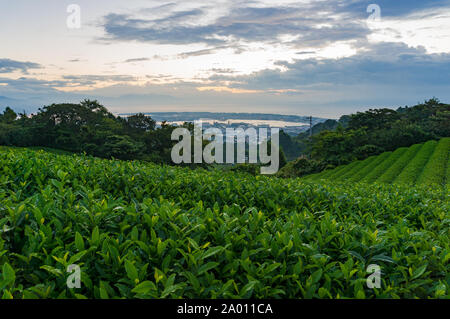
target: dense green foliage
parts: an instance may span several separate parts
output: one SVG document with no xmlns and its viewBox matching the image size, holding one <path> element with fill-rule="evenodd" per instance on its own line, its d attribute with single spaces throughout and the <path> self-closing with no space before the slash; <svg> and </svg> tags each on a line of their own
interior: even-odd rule
<svg viewBox="0 0 450 319">
<path fill-rule="evenodd" d="M 393 152 L 387 152 L 377 156 L 370 157 L 363 161 L 358 161 L 316 174 L 305 177 L 306 180 L 315 181 L 323 179 L 359 182 L 401 183 L 408 184 L 429 185 L 433 184 L 440 185 L 448 185 L 450 181 L 448 177 L 448 170 L 450 159 L 450 138 L 443 138 L 439 142 L 433 141 L 429 141 L 424 144 L 418 144 L 414 145 L 409 148 L 400 148 Z"/>
<path fill-rule="evenodd" d="M 430 159 L 438 143 L 435 141 L 430 141 L 424 144 L 423 144 L 417 155 L 411 160 L 403 170 L 395 179 L 395 183 L 415 183 L 423 171 L 426 165 Z M 441 145 L 445 145 L 444 141 Z M 443 162 L 445 165 L 445 158 Z M 424 178 L 427 173 L 425 173 Z M 450 151 L 450 145 L 449 148 Z"/>
<path fill-rule="evenodd" d="M 287 166 L 280 172 L 280 176 L 287 177 L 301 176 L 320 172 L 324 170 L 346 164 L 356 160 L 362 160 L 375 155 L 420 143 L 445 137 L 450 137 L 450 105 L 441 103 L 436 99 L 432 99 L 421 104 L 411 107 L 400 108 L 396 110 L 386 109 L 372 109 L 366 112 L 361 112 L 343 117 L 338 121 L 331 121 L 317 125 L 317 129 L 313 131 L 311 140 L 306 132 L 293 139 L 297 145 L 301 145 L 301 152 L 308 155 L 309 163 L 304 163 L 304 156 L 296 161 L 303 163 L 293 163 Z M 287 149 L 289 143 L 285 142 L 284 153 L 293 153 Z"/>
<path fill-rule="evenodd" d="M 116 117 L 96 101 L 85 100 L 79 104 L 55 104 L 44 107 L 31 117 L 24 114 L 17 115 L 9 107 L 5 109 L 4 114 L 0 115 L 0 145 L 30 147 L 45 147 L 67 151 L 80 153 L 84 152 L 90 155 L 105 158 L 115 158 L 127 160 L 133 159 L 146 160 L 159 163 L 171 163 L 170 151 L 175 142 L 171 141 L 171 133 L 175 127 L 164 124 L 157 128 L 155 122 L 151 118 L 141 114 L 134 115 L 126 118 Z"/>
<path fill-rule="evenodd" d="M 311 133 L 309 129 L 305 132 L 301 133 L 296 137 L 292 137 L 285 133 L 281 129 L 280 134 L 280 144 L 284 151 L 288 160 L 291 161 L 296 160 L 299 156 L 307 154 L 309 152 L 310 142 L 310 137 Z M 340 124 L 347 123 L 348 116 L 344 116 L 338 121 L 329 119 L 324 122 L 316 124 L 312 128 L 312 134 L 316 135 L 324 131 L 332 131 L 336 129 Z"/>
<path fill-rule="evenodd" d="M 377 181 L 385 183 L 390 183 L 394 181 L 394 179 L 402 173 L 407 164 L 414 160 L 416 156 L 422 147 L 422 144 L 417 144 L 407 149 L 407 151 L 384 172 Z"/>
<path fill-rule="evenodd" d="M 177 141 L 172 141 L 171 136 L 176 126 L 163 122 L 158 128 L 152 118 L 140 113 L 126 118 L 116 117 L 96 101 L 85 100 L 79 104 L 55 104 L 46 106 L 30 117 L 25 114 L 20 114 L 19 119 L 13 110 L 7 107 L 2 115 L 0 113 L 0 146 L 39 147 L 86 154 L 109 159 L 113 158 L 125 160 L 141 160 L 172 165 L 171 150 Z M 260 169 L 259 165 L 238 165 L 232 170 L 246 171 L 256 174 Z M 287 161 L 282 147 L 280 150 L 280 167 L 284 166 Z M 194 123 L 184 123 L 182 127 L 189 129 L 193 135 Z M 185 164 L 193 168 L 208 167 L 206 163 L 200 164 Z M 285 141 L 286 134 L 281 132 L 281 142 Z M 235 146 L 235 163 L 237 160 L 237 146 Z M 203 140 L 203 148 L 210 142 Z M 224 142 L 224 156 L 226 156 L 226 146 Z M 248 143 L 245 150 L 248 155 Z M 194 162 L 192 154 L 192 163 Z"/>
<path fill-rule="evenodd" d="M 418 184 L 442 184 L 446 182 L 450 184 L 450 174 L 449 176 L 450 166 L 449 162 L 450 160 L 449 154 L 450 146 L 450 139 L 448 138 L 442 140 L 436 147 L 433 153 L 428 162 L 424 168 L 422 174 L 418 178 Z"/>
<path fill-rule="evenodd" d="M 282 179 L 220 171 L 192 170 L 144 163 L 103 160 L 83 155 L 66 156 L 37 151 L 0 148 L 0 295 L 4 298 L 179 298 L 399 298 L 450 298 L 450 246 L 449 229 L 450 223 L 448 193 L 439 187 L 416 187 L 382 184 L 373 185 L 335 182 L 310 183 L 297 179 Z M 66 287 L 67 266 L 76 263 L 82 268 L 82 288 L 71 290 Z M 372 263 L 382 267 L 381 289 L 370 289 L 366 287 L 367 267 Z M 337 169 L 344 172 L 351 165 Z"/>
<path fill-rule="evenodd" d="M 44 107 L 31 117 L 24 114 L 17 115 L 13 110 L 7 107 L 0 117 L 0 145 L 30 147 L 44 147 L 86 154 L 104 158 L 114 158 L 126 160 L 143 160 L 158 163 L 171 164 L 171 149 L 176 142 L 171 140 L 171 134 L 175 126 L 163 124 L 159 128 L 151 118 L 140 113 L 126 118 L 116 117 L 96 101 L 86 100 L 78 104 L 54 104 Z M 434 139 L 450 136 L 450 105 L 441 103 L 435 98 L 413 107 L 400 108 L 396 110 L 386 109 L 376 109 L 343 116 L 338 120 L 328 120 L 312 127 L 312 139 L 309 131 L 300 134 L 293 138 L 281 130 L 280 134 L 280 144 L 281 168 L 289 161 L 292 162 L 279 172 L 280 177 L 298 177 L 319 172 L 358 160 L 362 160 L 374 155 Z M 243 166 L 236 169 L 254 172 L 259 168 Z M 193 124 L 184 123 L 184 127 L 193 130 Z M 195 167 L 206 165 L 190 165 Z"/>
</svg>

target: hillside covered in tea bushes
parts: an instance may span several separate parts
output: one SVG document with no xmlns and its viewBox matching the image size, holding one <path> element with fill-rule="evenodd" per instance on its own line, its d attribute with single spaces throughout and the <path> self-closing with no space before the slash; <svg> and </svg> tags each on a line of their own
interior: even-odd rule
<svg viewBox="0 0 450 319">
<path fill-rule="evenodd" d="M 318 124 L 312 128 L 312 137 L 307 131 L 289 142 L 289 137 L 282 139 L 280 145 L 292 161 L 293 155 L 297 155 L 294 160 L 280 170 L 278 177 L 303 177 L 311 174 L 315 174 L 360 160 L 365 160 L 371 157 L 387 152 L 393 152 L 400 148 L 408 148 L 416 144 L 424 143 L 431 140 L 439 140 L 443 138 L 450 138 L 450 104 L 441 103 L 438 99 L 434 98 L 411 107 L 372 109 L 354 114 L 344 115 L 337 121 L 333 120 Z"/>
<path fill-rule="evenodd" d="M 429 185 L 433 184 L 440 185 L 448 185 L 450 181 L 450 138 L 444 138 L 439 141 L 429 141 L 423 144 L 416 144 L 408 148 L 400 148 L 392 152 L 387 152 L 377 156 L 370 157 L 365 160 L 352 162 L 351 164 L 340 166 L 332 170 L 328 170 L 321 173 L 308 176 L 303 179 L 310 181 L 316 181 L 324 179 L 334 181 L 360 182 L 373 183 L 373 182 L 388 183 L 401 183 L 406 184 Z"/>
<path fill-rule="evenodd" d="M 104 160 L 88 156 L 50 154 L 43 151 L 0 148 L 0 297 L 5 298 L 339 298 L 450 298 L 450 224 L 448 191 L 440 186 L 413 186 L 398 184 L 371 184 L 334 181 L 309 182 L 298 179 L 283 179 L 222 171 L 159 166 L 147 163 Z M 367 267 L 372 264 L 381 266 L 381 288 L 371 289 L 367 288 Z M 67 289 L 68 265 L 77 264 L 81 270 L 81 289 Z M 441 145 L 429 143 L 404 152 L 429 152 L 432 159 Z M 412 166 L 398 175 L 404 178 L 414 170 Z M 427 164 L 424 170 L 435 170 Z M 417 166 L 426 161 L 417 159 Z"/>
</svg>

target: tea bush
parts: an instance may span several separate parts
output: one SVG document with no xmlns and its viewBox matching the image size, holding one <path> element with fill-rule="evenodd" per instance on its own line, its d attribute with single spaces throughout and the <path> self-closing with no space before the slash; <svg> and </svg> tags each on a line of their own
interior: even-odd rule
<svg viewBox="0 0 450 319">
<path fill-rule="evenodd" d="M 415 157 L 422 148 L 423 144 L 417 144 L 407 149 L 407 150 L 393 165 L 386 170 L 386 172 L 381 175 L 376 181 L 387 183 L 393 182 L 397 176 L 398 176 L 402 173 L 404 169 Z"/>
<path fill-rule="evenodd" d="M 407 183 L 414 184 L 419 176 L 420 176 L 425 167 L 434 151 L 436 147 L 437 143 L 436 141 L 429 141 L 423 145 L 419 152 L 407 165 L 403 170 L 396 178 L 394 182 L 399 183 Z"/>
<path fill-rule="evenodd" d="M 447 184 L 450 179 L 448 172 L 450 171 L 450 167 L 449 163 L 450 159 L 449 155 L 450 149 L 450 137 L 442 140 L 435 148 L 434 152 L 431 156 L 429 160 L 424 168 L 422 173 L 419 178 L 418 182 L 422 184 L 444 184 L 447 180 Z"/>
<path fill-rule="evenodd" d="M 102 160 L 86 156 L 68 156 L 28 150 L 0 149 L 0 295 L 4 298 L 450 298 L 449 202 L 447 189 L 432 186 L 414 187 L 398 185 L 337 182 L 306 182 L 300 179 L 282 179 L 229 172 L 159 166 L 146 163 Z M 366 284 L 367 268 L 371 263 L 381 266 L 381 288 L 369 289 Z M 69 289 L 66 284 L 67 266 L 77 264 L 81 270 L 81 288 Z"/>
<path fill-rule="evenodd" d="M 304 181 L 317 181 L 324 180 L 374 183 L 372 182 L 406 184 L 429 185 L 435 184 L 444 186 L 448 185 L 448 172 L 450 172 L 450 138 L 443 138 L 439 142 L 431 141 L 421 144 L 414 145 L 409 148 L 400 148 L 393 152 L 387 152 L 375 157 L 371 157 L 363 161 L 356 161 L 348 165 L 340 166 L 334 169 L 304 177 Z"/>
</svg>

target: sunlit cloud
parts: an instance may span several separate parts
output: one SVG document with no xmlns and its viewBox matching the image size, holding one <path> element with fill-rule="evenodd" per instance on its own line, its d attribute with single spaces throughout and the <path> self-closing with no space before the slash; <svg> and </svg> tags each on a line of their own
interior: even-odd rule
<svg viewBox="0 0 450 319">
<path fill-rule="evenodd" d="M 262 91 L 255 90 L 241 89 L 237 88 L 221 87 L 198 87 L 197 90 L 200 91 L 208 91 L 223 92 L 227 92 L 235 94 L 248 94 L 261 92 Z"/>
<path fill-rule="evenodd" d="M 407 16 L 399 18 L 383 18 L 378 22 L 369 24 L 372 32 L 368 37 L 369 41 L 374 43 L 387 42 L 393 42 L 404 43 L 413 47 L 424 47 L 428 53 L 450 53 L 450 8 L 439 8 L 411 14 Z"/>
</svg>

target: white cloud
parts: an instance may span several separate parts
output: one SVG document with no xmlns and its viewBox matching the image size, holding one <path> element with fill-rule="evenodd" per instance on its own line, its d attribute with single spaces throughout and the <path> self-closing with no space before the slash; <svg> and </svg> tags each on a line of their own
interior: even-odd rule
<svg viewBox="0 0 450 319">
<path fill-rule="evenodd" d="M 367 37 L 372 43 L 387 42 L 395 42 L 404 43 L 412 47 L 424 47 L 428 53 L 450 53 L 450 8 L 436 8 L 415 13 L 404 17 L 388 18 L 383 17 L 379 22 L 373 22 L 369 24 L 372 33 Z"/>
</svg>

